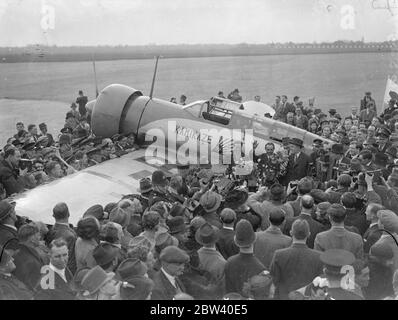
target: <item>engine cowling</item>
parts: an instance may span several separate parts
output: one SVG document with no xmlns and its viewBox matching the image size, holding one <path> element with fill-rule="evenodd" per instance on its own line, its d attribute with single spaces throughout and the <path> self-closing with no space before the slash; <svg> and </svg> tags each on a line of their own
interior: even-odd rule
<svg viewBox="0 0 398 320">
<path fill-rule="evenodd" d="M 111 137 L 114 135 L 122 132 L 124 119 L 126 116 L 128 110 L 133 103 L 135 99 L 142 96 L 142 94 L 139 90 L 120 84 L 112 84 L 102 90 L 97 98 L 95 103 L 92 107 L 91 123 L 92 131 L 97 136 L 104 137 Z M 132 132 L 137 128 L 131 128 Z"/>
</svg>

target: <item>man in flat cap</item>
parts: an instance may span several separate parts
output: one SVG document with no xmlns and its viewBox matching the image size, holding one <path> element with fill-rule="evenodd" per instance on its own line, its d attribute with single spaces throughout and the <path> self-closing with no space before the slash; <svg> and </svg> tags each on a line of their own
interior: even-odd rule
<svg viewBox="0 0 398 320">
<path fill-rule="evenodd" d="M 379 219 L 378 225 L 380 229 L 383 233 L 380 238 L 370 249 L 370 254 L 372 254 L 372 250 L 373 246 L 387 246 L 391 248 L 393 253 L 393 263 L 392 270 L 394 271 L 398 269 L 398 244 L 397 246 L 398 238 L 398 217 L 393 211 L 389 210 L 381 210 L 376 213 Z"/>
<path fill-rule="evenodd" d="M 168 246 L 162 250 L 161 255 L 160 253 L 161 269 L 156 273 L 155 273 L 152 279 L 154 282 L 154 289 L 152 293 L 152 300 L 172 300 L 175 295 L 182 292 L 183 293 L 185 292 L 185 288 L 183 284 L 179 278 L 184 272 L 185 264 L 189 262 L 189 257 L 187 253 L 175 246 Z"/>
</svg>

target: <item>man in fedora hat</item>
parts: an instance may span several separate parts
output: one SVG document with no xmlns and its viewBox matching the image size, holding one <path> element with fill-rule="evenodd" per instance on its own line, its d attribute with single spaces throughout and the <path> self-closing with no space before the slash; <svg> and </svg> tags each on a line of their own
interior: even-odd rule
<svg viewBox="0 0 398 320">
<path fill-rule="evenodd" d="M 204 223 L 197 231 L 195 237 L 196 241 L 203 246 L 198 251 L 201 269 L 208 271 L 212 277 L 212 281 L 216 283 L 223 279 L 224 275 L 224 269 L 226 261 L 219 251 L 216 248 L 216 243 L 218 239 L 218 233 L 219 229 L 213 226 L 208 223 Z"/>
<path fill-rule="evenodd" d="M 302 151 L 303 147 L 303 140 L 296 138 L 291 138 L 289 142 L 290 152 L 288 166 L 286 175 L 283 180 L 285 186 L 291 181 L 299 180 L 308 175 L 310 167 L 311 160 L 309 156 Z"/>
<path fill-rule="evenodd" d="M 169 194 L 168 190 L 169 182 L 165 173 L 166 172 L 160 171 L 162 170 L 157 170 L 153 172 L 151 181 L 153 190 L 151 195 L 150 195 L 148 203 L 150 207 L 157 202 L 162 201 L 167 202 L 165 203 L 169 203 L 173 202 L 169 199 Z"/>
<path fill-rule="evenodd" d="M 143 212 L 144 211 L 148 208 L 149 204 L 149 199 L 151 196 L 153 188 L 152 187 L 152 183 L 150 178 L 146 177 L 147 178 L 142 178 L 139 183 L 139 187 L 137 190 L 140 194 L 139 198 L 138 198 L 143 208 Z"/>
<path fill-rule="evenodd" d="M 81 286 L 84 291 L 82 294 L 84 300 L 120 300 L 118 295 L 119 291 L 119 285 L 118 281 L 114 279 L 114 273 L 110 274 L 105 272 L 100 266 L 96 266 L 87 272 L 81 281 Z"/>
<path fill-rule="evenodd" d="M 178 216 L 170 218 L 166 222 L 166 223 L 169 228 L 169 233 L 178 240 L 179 244 L 177 246 L 183 250 L 187 250 L 185 245 L 188 239 L 188 229 L 183 217 L 179 216 Z"/>
<path fill-rule="evenodd" d="M 114 272 L 118 264 L 119 263 L 118 258 L 120 254 L 120 249 L 117 247 L 108 243 L 100 243 L 93 251 L 93 257 L 98 266 L 99 266 L 108 274 L 114 274 Z"/>
<path fill-rule="evenodd" d="M 217 212 L 220 207 L 222 199 L 220 195 L 215 192 L 211 191 L 207 191 L 202 195 L 200 199 L 200 203 L 205 213 L 202 215 L 205 220 L 209 223 L 220 229 L 222 226 L 218 215 Z"/>
<path fill-rule="evenodd" d="M 162 250 L 161 255 L 160 253 L 161 269 L 156 273 L 155 273 L 152 279 L 154 283 L 154 289 L 152 293 L 152 300 L 172 300 L 174 296 L 178 293 L 182 292 L 186 292 L 185 287 L 182 282 L 179 278 L 184 272 L 185 264 L 189 262 L 189 258 L 188 254 L 184 251 L 175 246 L 168 246 Z"/>
<path fill-rule="evenodd" d="M 265 270 L 264 266 L 254 255 L 254 250 L 253 246 L 256 239 L 256 236 L 253 230 L 251 223 L 244 219 L 239 221 L 236 227 L 236 231 L 234 241 L 241 251 L 237 254 L 229 258 L 225 266 L 225 284 L 226 292 L 234 292 L 242 294 L 243 285 L 253 276 Z"/>
</svg>

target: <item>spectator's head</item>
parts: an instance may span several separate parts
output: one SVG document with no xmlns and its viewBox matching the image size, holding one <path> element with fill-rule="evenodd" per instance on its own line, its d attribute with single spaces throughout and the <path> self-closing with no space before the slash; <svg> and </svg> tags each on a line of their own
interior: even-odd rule
<svg viewBox="0 0 398 320">
<path fill-rule="evenodd" d="M 269 218 L 270 224 L 277 227 L 281 227 L 285 220 L 285 216 L 286 214 L 284 210 L 280 208 L 275 207 L 270 211 Z"/>
<path fill-rule="evenodd" d="M 293 99 L 294 103 L 297 103 L 299 101 L 300 97 L 296 96 L 295 95 Z"/>
<path fill-rule="evenodd" d="M 372 161 L 372 155 L 371 151 L 367 150 L 364 150 L 359 153 L 359 157 L 358 157 L 361 162 L 362 165 L 366 165 L 367 164 L 371 161 Z"/>
<path fill-rule="evenodd" d="M 276 201 L 279 202 L 284 200 L 285 198 L 285 191 L 283 186 L 279 184 L 275 184 L 271 186 L 270 191 L 270 198 L 272 201 Z"/>
<path fill-rule="evenodd" d="M 308 178 L 302 178 L 299 182 L 297 186 L 297 188 L 298 194 L 302 196 L 306 194 L 309 194 L 313 188 L 313 184 L 311 180 Z"/>
<path fill-rule="evenodd" d="M 202 195 L 200 199 L 200 203 L 203 209 L 207 212 L 213 212 L 217 211 L 221 204 L 221 196 L 215 192 L 211 191 L 208 191 Z"/>
<path fill-rule="evenodd" d="M 246 219 L 242 219 L 237 223 L 236 228 L 234 240 L 236 245 L 240 248 L 247 249 L 252 248 L 253 245 L 256 239 L 256 235 L 253 230 L 252 224 L 247 220 Z"/>
<path fill-rule="evenodd" d="M 282 103 L 288 102 L 287 101 L 288 99 L 286 95 L 282 95 Z"/>
<path fill-rule="evenodd" d="M 68 221 L 68 219 L 70 215 L 68 207 L 66 203 L 61 202 L 61 203 L 56 204 L 53 209 L 53 216 L 56 222 L 59 221 Z"/>
<path fill-rule="evenodd" d="M 268 271 L 264 271 L 257 275 L 252 276 L 248 281 L 244 283 L 243 287 L 242 292 L 245 296 L 255 300 L 263 300 L 269 298 L 270 294 L 270 289 L 272 285 L 272 277 Z"/>
<path fill-rule="evenodd" d="M 358 108 L 354 106 L 354 107 L 351 108 L 351 111 L 352 115 L 355 115 L 353 116 L 357 115 Z"/>
<path fill-rule="evenodd" d="M 164 172 L 160 170 L 156 170 L 158 171 L 153 172 L 152 177 L 152 183 L 153 187 L 162 188 L 163 188 L 167 187 L 168 183 L 168 182 L 167 178 Z"/>
<path fill-rule="evenodd" d="M 65 240 L 61 238 L 60 238 L 53 240 L 50 244 L 50 262 L 54 267 L 58 269 L 63 270 L 66 268 L 68 262 L 69 256 L 67 244 Z"/>
<path fill-rule="evenodd" d="M 160 254 L 159 258 L 162 266 L 166 272 L 172 276 L 181 276 L 183 273 L 185 268 L 185 264 L 189 262 L 190 258 L 186 252 L 175 246 L 169 246 L 164 248 Z"/>
<path fill-rule="evenodd" d="M 79 96 L 83 96 L 83 91 L 82 90 L 78 90 L 80 91 L 78 92 Z"/>
<path fill-rule="evenodd" d="M 9 224 L 14 225 L 17 220 L 17 219 L 15 211 L 15 207 L 8 202 L 9 201 L 1 200 L 0 203 L 0 224 Z"/>
<path fill-rule="evenodd" d="M 330 249 L 323 252 L 320 256 L 320 258 L 324 265 L 324 272 L 328 279 L 329 280 L 339 280 L 345 275 L 341 271 L 343 266 L 347 266 L 351 265 L 355 262 L 355 258 L 354 254 L 349 251 L 341 249 Z"/>
<path fill-rule="evenodd" d="M 302 209 L 303 212 L 312 213 L 314 208 L 314 200 L 312 196 L 307 194 L 308 195 L 304 195 L 301 199 L 301 203 Z"/>
<path fill-rule="evenodd" d="M 340 200 L 342 205 L 347 209 L 351 209 L 355 208 L 355 207 L 357 200 L 355 194 L 351 192 L 345 192 L 341 197 L 341 199 Z"/>
<path fill-rule="evenodd" d="M 352 180 L 351 176 L 347 174 L 342 174 L 338 177 L 337 181 L 338 187 L 341 188 L 349 188 L 351 186 Z"/>
<path fill-rule="evenodd" d="M 394 169 L 393 168 L 393 172 L 389 175 L 387 182 L 389 186 L 393 187 L 397 187 L 398 185 L 398 170 Z"/>
<path fill-rule="evenodd" d="M 24 124 L 22 122 L 18 122 L 17 124 L 16 122 L 16 126 L 17 132 L 20 132 L 24 130 Z"/>
<path fill-rule="evenodd" d="M 180 96 L 180 103 L 182 104 L 186 102 L 187 97 L 183 94 L 183 95 Z"/>
<path fill-rule="evenodd" d="M 49 177 L 57 179 L 58 178 L 60 178 L 64 176 L 64 173 L 61 166 L 58 162 L 54 161 L 49 161 L 46 165 L 46 171 L 49 176 Z"/>
<path fill-rule="evenodd" d="M 28 128 L 28 132 L 33 135 L 37 135 L 38 134 L 36 125 L 34 124 L 29 124 Z"/>
<path fill-rule="evenodd" d="M 178 175 L 173 175 L 170 180 L 170 185 L 169 183 L 170 188 L 171 188 L 177 191 L 177 192 L 181 191 L 182 188 L 184 183 L 182 176 Z"/>
<path fill-rule="evenodd" d="M 315 213 L 318 219 L 323 219 L 325 218 L 327 214 L 327 210 L 330 208 L 331 204 L 328 202 L 322 202 L 317 205 L 316 211 Z"/>
<path fill-rule="evenodd" d="M 346 211 L 344 207 L 340 204 L 332 204 L 328 210 L 327 209 L 327 213 L 329 217 L 330 222 L 333 224 L 343 224 L 346 216 Z"/>
<path fill-rule="evenodd" d="M 228 226 L 230 225 L 234 225 L 234 224 L 236 220 L 236 215 L 235 211 L 229 208 L 226 208 L 222 210 L 220 214 L 220 218 L 223 224 Z"/>
<path fill-rule="evenodd" d="M 149 211 L 145 213 L 144 214 L 142 220 L 142 227 L 145 229 L 143 230 L 152 231 L 157 231 L 160 219 L 160 216 L 158 212 L 154 211 Z"/>
<path fill-rule="evenodd" d="M 274 143 L 270 142 L 265 145 L 265 150 L 267 155 L 271 155 L 273 154 L 275 150 L 275 146 Z"/>
<path fill-rule="evenodd" d="M 94 259 L 97 264 L 98 265 L 106 271 L 109 272 L 114 271 L 116 267 L 118 262 L 119 248 L 111 244 L 107 243 L 101 243 L 95 248 L 94 249 L 92 254 Z"/>
<path fill-rule="evenodd" d="M 79 220 L 79 221 L 77 225 L 77 235 L 84 240 L 89 240 L 98 238 L 100 230 L 100 225 L 97 219 L 91 216 L 90 216 Z"/>
<path fill-rule="evenodd" d="M 310 230 L 309 225 L 307 221 L 301 219 L 297 219 L 293 224 L 290 233 L 293 238 L 293 241 L 301 241 L 305 242 L 306 240 L 310 235 Z"/>
<path fill-rule="evenodd" d="M 292 112 L 288 112 L 286 116 L 287 122 L 288 123 L 293 123 L 294 121 L 294 113 Z"/>
<path fill-rule="evenodd" d="M 378 222 L 378 218 L 377 213 L 381 210 L 385 210 L 385 207 L 380 204 L 376 203 L 369 203 L 367 207 L 365 212 L 366 216 L 366 220 L 371 222 L 372 223 Z"/>
<path fill-rule="evenodd" d="M 378 224 L 380 229 L 384 229 L 392 233 L 397 233 L 398 231 L 398 217 L 393 211 L 389 210 L 381 210 L 377 212 L 378 220 L 379 218 Z"/>
<path fill-rule="evenodd" d="M 11 164 L 14 168 L 18 168 L 20 159 L 21 159 L 21 155 L 19 150 L 15 148 L 9 148 L 5 151 L 4 156 L 5 160 L 6 160 L 11 163 Z"/>
<path fill-rule="evenodd" d="M 21 226 L 18 231 L 18 239 L 20 243 L 22 243 L 27 244 L 27 245 L 32 247 L 36 247 L 39 245 L 41 237 L 40 231 L 38 227 L 34 224 L 30 224 L 26 224 Z"/>
</svg>

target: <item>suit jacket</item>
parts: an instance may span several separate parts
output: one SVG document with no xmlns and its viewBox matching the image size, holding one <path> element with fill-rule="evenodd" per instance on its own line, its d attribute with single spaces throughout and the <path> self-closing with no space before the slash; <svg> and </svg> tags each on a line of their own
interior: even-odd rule
<svg viewBox="0 0 398 320">
<path fill-rule="evenodd" d="M 216 244 L 216 247 L 224 258 L 227 259 L 232 256 L 239 253 L 239 249 L 236 245 L 234 241 L 235 232 L 236 231 L 223 228 L 218 231 L 218 233 L 219 237 Z"/>
<path fill-rule="evenodd" d="M 290 234 L 290 231 L 294 222 L 299 219 L 307 221 L 309 225 L 310 229 L 310 235 L 307 239 L 307 244 L 309 248 L 313 249 L 314 247 L 314 243 L 316 235 L 321 232 L 325 230 L 324 226 L 319 222 L 313 219 L 310 215 L 306 214 L 300 214 L 299 216 L 292 218 L 291 218 L 286 221 L 285 228 L 285 234 Z"/>
<path fill-rule="evenodd" d="M 320 259 L 320 253 L 314 250 L 310 249 L 304 244 L 293 243 L 289 248 L 277 250 L 274 255 L 270 268 L 270 272 L 272 276 L 274 284 L 276 288 L 275 295 L 280 299 L 288 299 L 289 292 L 296 290 L 306 285 L 311 282 L 319 275 L 323 273 L 323 264 Z"/>
<path fill-rule="evenodd" d="M 289 159 L 287 171 L 287 182 L 293 181 L 295 180 L 299 180 L 305 177 L 306 177 L 310 167 L 311 159 L 309 156 L 302 151 L 299 155 L 296 161 L 294 160 L 294 156 L 292 153 L 289 157 Z"/>
<path fill-rule="evenodd" d="M 210 273 L 214 282 L 221 280 L 224 276 L 224 270 L 226 262 L 225 258 L 221 254 L 221 253 L 216 250 L 210 249 L 203 247 L 198 250 L 198 254 L 200 262 L 200 269 L 204 270 Z"/>
<path fill-rule="evenodd" d="M 5 245 L 7 241 L 11 241 L 7 244 L 7 249 L 12 249 L 16 250 L 18 247 L 19 242 L 18 240 L 17 231 L 5 225 L 1 224 L 0 225 L 0 246 L 1 248 Z"/>
<path fill-rule="evenodd" d="M 35 248 L 30 247 L 20 243 L 18 252 L 14 256 L 14 261 L 16 268 L 13 272 L 14 275 L 28 287 L 32 291 L 35 289 L 41 278 L 41 268 L 46 264 L 42 259 L 38 253 Z"/>
<path fill-rule="evenodd" d="M 19 280 L 13 275 L 9 276 L 0 273 L 0 300 L 33 300 L 33 293 Z"/>
<path fill-rule="evenodd" d="M 76 300 L 76 294 L 71 288 L 70 284 L 72 280 L 73 276 L 71 272 L 66 267 L 65 272 L 65 276 L 68 282 L 66 282 L 54 271 L 54 289 L 50 288 L 46 289 L 41 287 L 41 279 L 36 289 L 35 300 Z M 47 275 L 43 275 L 43 277 L 45 276 Z"/>
<path fill-rule="evenodd" d="M 269 269 L 273 256 L 276 250 L 286 248 L 290 246 L 292 242 L 291 238 L 283 234 L 281 230 L 277 227 L 271 226 L 267 230 L 255 233 L 257 234 L 256 240 L 254 244 L 254 255 L 257 257 L 267 270 Z"/>
<path fill-rule="evenodd" d="M 355 209 L 346 209 L 347 215 L 345 221 L 345 225 L 348 226 L 352 226 L 356 227 L 361 235 L 362 237 L 368 228 L 369 226 L 368 220 L 367 222 L 365 213 Z"/>
<path fill-rule="evenodd" d="M 314 249 L 320 251 L 325 251 L 331 249 L 343 249 L 352 252 L 357 259 L 363 259 L 363 242 L 362 238 L 359 234 L 349 231 L 344 228 L 336 227 L 332 227 L 330 230 L 322 232 L 317 235 L 315 239 L 314 245 Z"/>
<path fill-rule="evenodd" d="M 17 169 L 12 168 L 6 160 L 4 160 L 0 162 L 0 182 L 4 187 L 6 191 L 6 195 L 7 197 L 15 193 L 19 193 L 23 191 L 25 186 L 24 185 L 22 180 Z"/>
<path fill-rule="evenodd" d="M 379 240 L 382 234 L 382 232 L 379 228 L 377 224 L 374 224 L 367 229 L 363 236 L 364 242 L 364 253 L 369 253 L 370 248 Z"/>
<path fill-rule="evenodd" d="M 373 118 L 377 116 L 375 111 L 369 110 L 369 113 L 367 113 L 367 109 L 365 109 L 360 112 L 360 122 L 364 122 L 367 121 L 371 122 Z"/>
<path fill-rule="evenodd" d="M 160 270 L 154 274 L 152 279 L 154 283 L 154 288 L 152 292 L 152 300 L 172 300 L 174 296 L 178 293 L 178 289 L 173 286 L 162 271 L 163 270 Z M 185 288 L 183 284 L 178 277 L 176 277 L 176 281 L 183 292 L 185 292 Z"/>
<path fill-rule="evenodd" d="M 301 197 L 298 197 L 296 200 L 292 201 L 288 201 L 287 204 L 291 206 L 293 210 L 294 214 L 295 217 L 299 215 L 300 215 L 301 211 Z"/>
</svg>

